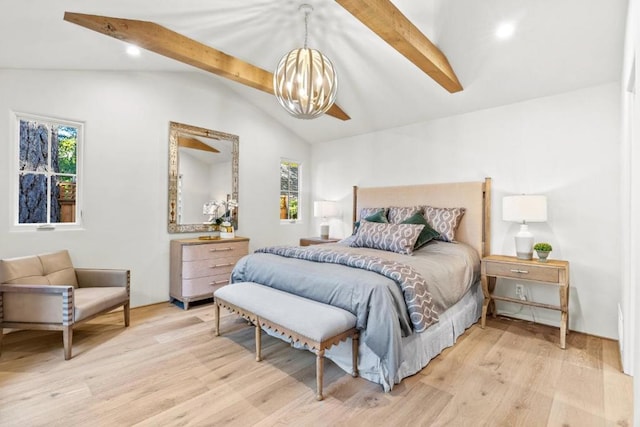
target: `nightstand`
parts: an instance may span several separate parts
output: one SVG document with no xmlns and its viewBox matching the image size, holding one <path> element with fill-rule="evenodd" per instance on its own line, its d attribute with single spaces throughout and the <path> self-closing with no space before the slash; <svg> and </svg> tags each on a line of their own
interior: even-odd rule
<svg viewBox="0 0 640 427">
<path fill-rule="evenodd" d="M 566 335 L 568 330 L 569 274 L 569 262 L 560 260 L 549 260 L 545 262 L 540 262 L 536 260 L 524 260 L 511 256 L 491 255 L 482 259 L 481 266 L 481 279 L 484 298 L 481 321 L 481 328 L 485 327 L 487 312 L 489 308 L 495 318 L 496 314 L 495 300 L 504 301 L 549 309 L 561 311 L 560 346 L 563 350 L 566 346 Z M 559 287 L 559 305 L 554 305 L 493 295 L 497 278 L 503 278 L 521 280 Z"/>
<path fill-rule="evenodd" d="M 330 243 L 334 243 L 339 241 L 342 239 L 333 238 L 323 239 L 320 237 L 308 237 L 306 238 L 301 238 L 300 241 L 300 246 L 307 246 L 321 244 Z"/>
</svg>

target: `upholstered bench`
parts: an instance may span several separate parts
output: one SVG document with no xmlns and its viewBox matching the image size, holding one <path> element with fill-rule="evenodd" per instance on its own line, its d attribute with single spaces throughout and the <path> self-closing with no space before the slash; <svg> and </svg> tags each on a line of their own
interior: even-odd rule
<svg viewBox="0 0 640 427">
<path fill-rule="evenodd" d="M 300 343 L 316 354 L 316 362 L 317 400 L 323 400 L 323 363 L 325 350 L 350 337 L 353 343 L 352 350 L 353 376 L 357 377 L 358 333 L 356 326 L 356 317 L 343 309 L 318 302 L 252 282 L 243 282 L 224 286 L 214 292 L 215 314 L 215 334 L 220 336 L 220 307 L 224 307 L 240 315 L 255 325 L 256 360 L 261 361 L 261 326 L 281 334 L 281 339 Z"/>
</svg>

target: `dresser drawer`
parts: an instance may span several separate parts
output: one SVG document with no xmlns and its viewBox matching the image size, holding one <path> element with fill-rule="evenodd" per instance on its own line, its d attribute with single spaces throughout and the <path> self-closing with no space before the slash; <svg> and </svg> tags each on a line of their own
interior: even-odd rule
<svg viewBox="0 0 640 427">
<path fill-rule="evenodd" d="M 230 273 L 208 277 L 193 279 L 185 279 L 182 283 L 182 296 L 187 298 L 206 295 L 209 299 L 213 297 L 213 292 L 220 287 L 229 283 Z"/>
<path fill-rule="evenodd" d="M 230 274 L 234 266 L 240 258 L 238 257 L 222 257 L 213 259 L 193 261 L 184 261 L 182 269 L 182 277 L 185 279 L 205 277 L 222 274 Z"/>
<path fill-rule="evenodd" d="M 188 245 L 183 246 L 183 261 L 189 261 L 204 260 L 221 257 L 235 257 L 238 259 L 248 253 L 248 242 L 222 242 L 220 243 L 210 244 Z"/>
<path fill-rule="evenodd" d="M 515 265 L 508 263 L 489 261 L 485 261 L 486 274 L 489 276 L 495 276 L 538 281 L 546 282 L 557 283 L 559 279 L 559 269 L 552 266 L 540 266 L 528 265 L 524 267 L 521 265 Z"/>
</svg>

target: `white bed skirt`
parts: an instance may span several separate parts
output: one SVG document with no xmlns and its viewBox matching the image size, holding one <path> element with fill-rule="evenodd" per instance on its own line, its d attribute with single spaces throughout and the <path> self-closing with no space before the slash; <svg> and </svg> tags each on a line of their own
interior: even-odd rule
<svg viewBox="0 0 640 427">
<path fill-rule="evenodd" d="M 403 361 L 392 384 L 387 379 L 388 375 L 384 370 L 384 366 L 378 357 L 364 343 L 360 343 L 358 362 L 359 373 L 361 377 L 382 385 L 385 392 L 390 391 L 394 385 L 400 383 L 402 379 L 417 373 L 446 348 L 454 345 L 458 337 L 464 333 L 466 329 L 478 321 L 481 315 L 483 296 L 480 284 L 478 281 L 456 304 L 440 315 L 440 321 L 421 333 L 411 335 L 402 339 L 403 351 Z M 326 351 L 325 355 L 346 372 L 351 372 L 352 366 L 351 349 L 352 345 L 350 339 Z"/>
</svg>

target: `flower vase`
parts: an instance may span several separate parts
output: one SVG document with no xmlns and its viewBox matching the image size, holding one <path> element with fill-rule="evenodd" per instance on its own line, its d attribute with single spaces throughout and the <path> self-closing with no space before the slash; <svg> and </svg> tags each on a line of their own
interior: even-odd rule
<svg viewBox="0 0 640 427">
<path fill-rule="evenodd" d="M 234 229 L 232 225 L 226 226 L 223 225 L 219 228 L 221 229 L 220 234 L 220 238 L 225 239 L 231 239 L 235 237 L 235 234 Z"/>
</svg>

